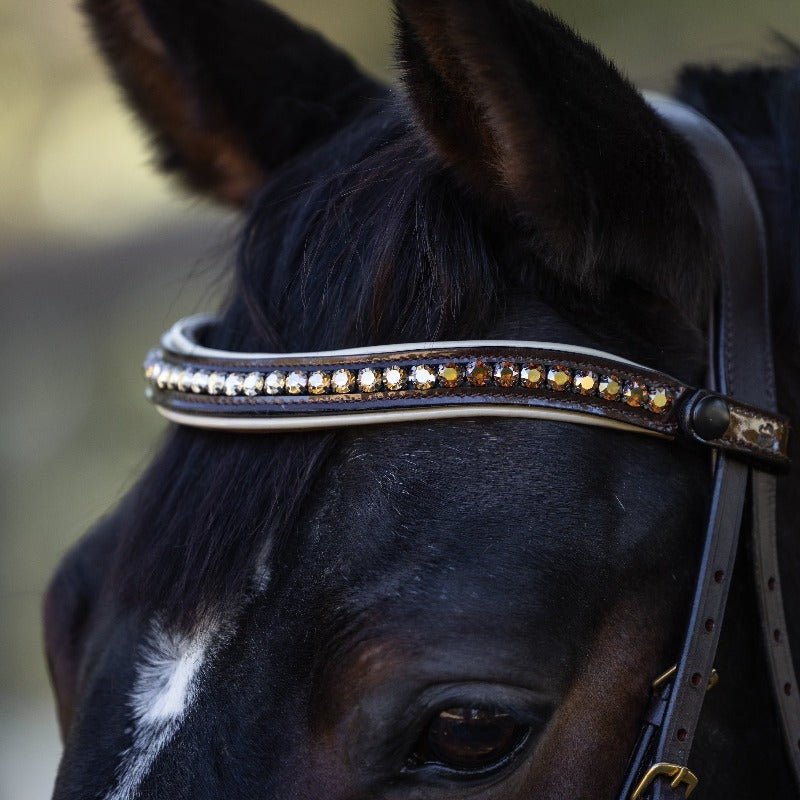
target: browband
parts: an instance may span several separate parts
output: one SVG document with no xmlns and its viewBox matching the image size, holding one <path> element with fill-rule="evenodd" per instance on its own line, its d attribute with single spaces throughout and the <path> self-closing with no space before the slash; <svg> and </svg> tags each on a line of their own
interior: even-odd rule
<svg viewBox="0 0 800 800">
<path fill-rule="evenodd" d="M 242 432 L 315 429 L 448 418 L 483 417 L 515 417 L 556 420 L 682 439 L 773 465 L 788 464 L 788 420 L 784 417 L 684 383 L 668 375 L 602 351 L 557 343 L 497 340 L 420 343 L 303 353 L 238 353 L 205 348 L 201 343 L 203 332 L 214 324 L 214 317 L 199 315 L 179 321 L 163 336 L 160 349 L 150 352 L 144 367 L 149 396 L 163 415 L 174 422 L 197 427 Z"/>
</svg>

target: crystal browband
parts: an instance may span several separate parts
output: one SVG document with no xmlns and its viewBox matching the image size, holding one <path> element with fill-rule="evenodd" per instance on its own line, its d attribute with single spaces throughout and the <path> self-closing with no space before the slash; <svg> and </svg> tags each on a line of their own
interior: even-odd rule
<svg viewBox="0 0 800 800">
<path fill-rule="evenodd" d="M 150 352 L 144 366 L 148 395 L 163 415 L 174 422 L 197 427 L 241 431 L 302 430 L 405 421 L 486 416 L 543 418 L 616 428 L 674 438 L 679 437 L 774 464 L 787 464 L 789 421 L 781 417 L 687 385 L 667 375 L 600 351 L 552 343 L 508 341 L 443 342 L 293 354 L 237 353 L 205 348 L 198 343 L 200 331 L 215 320 L 200 314 L 179 322 L 162 337 L 161 348 Z"/>
</svg>

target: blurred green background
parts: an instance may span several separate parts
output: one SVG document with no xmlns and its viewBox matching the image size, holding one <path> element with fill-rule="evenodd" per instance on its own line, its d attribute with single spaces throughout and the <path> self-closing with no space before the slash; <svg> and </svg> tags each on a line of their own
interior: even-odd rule
<svg viewBox="0 0 800 800">
<path fill-rule="evenodd" d="M 150 171 L 144 139 L 107 80 L 73 2 L 66 0 L 0 0 L 0 363 L 4 377 L 0 405 L 0 800 L 48 798 L 60 750 L 41 649 L 39 610 L 43 586 L 61 555 L 131 484 L 156 446 L 163 424 L 143 400 L 139 363 L 160 332 L 177 316 L 214 305 L 230 264 L 238 223 L 233 216 L 181 195 Z M 799 0 L 676 0 L 668 3 L 637 0 L 553 0 L 545 4 L 602 47 L 639 86 L 667 90 L 675 67 L 688 60 L 730 65 L 775 57 L 772 30 L 800 40 Z M 281 0 L 277 4 L 347 48 L 369 71 L 391 79 L 391 14 L 384 0 Z"/>
</svg>

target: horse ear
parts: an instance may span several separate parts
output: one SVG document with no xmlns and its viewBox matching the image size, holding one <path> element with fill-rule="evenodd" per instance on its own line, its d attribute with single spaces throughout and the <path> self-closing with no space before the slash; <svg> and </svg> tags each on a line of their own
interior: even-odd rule
<svg viewBox="0 0 800 800">
<path fill-rule="evenodd" d="M 300 152 L 325 139 L 352 119 L 369 99 L 382 93 L 382 89 L 358 70 L 351 60 L 314 33 L 306 30 L 258 0 L 82 0 L 96 38 L 126 96 L 152 134 L 162 170 L 177 174 L 191 187 L 226 202 L 243 205 L 273 170 Z"/>
<path fill-rule="evenodd" d="M 687 310 L 705 309 L 715 270 L 712 194 L 707 179 L 686 143 L 670 131 L 640 95 L 594 47 L 578 37 L 550 14 L 523 0 L 396 0 L 398 54 L 408 95 L 420 129 L 438 155 L 492 214 L 522 233 L 563 281 L 592 291 L 610 287 L 619 279 L 628 279 Z"/>
</svg>

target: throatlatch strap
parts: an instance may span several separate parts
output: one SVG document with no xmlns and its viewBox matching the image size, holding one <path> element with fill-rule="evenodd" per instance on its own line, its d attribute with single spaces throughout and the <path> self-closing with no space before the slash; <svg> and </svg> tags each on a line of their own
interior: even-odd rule
<svg viewBox="0 0 800 800">
<path fill-rule="evenodd" d="M 759 203 L 745 167 L 723 134 L 698 113 L 674 101 L 659 99 L 653 103 L 669 124 L 690 141 L 711 178 L 719 208 L 723 254 L 723 269 L 717 337 L 716 389 L 741 401 L 772 409 L 776 407 L 768 304 L 766 247 Z M 684 798 L 697 781 L 688 768 L 688 759 L 710 676 L 733 571 L 745 494 L 751 468 L 720 452 L 716 466 L 710 518 L 690 618 L 673 684 L 655 697 L 648 723 L 632 760 L 631 769 L 624 790 L 626 800 L 634 795 L 658 800 Z M 753 510 L 753 549 L 761 618 L 774 691 L 791 763 L 800 787 L 800 708 L 780 589 L 777 556 L 774 477 L 754 468 L 752 484 Z M 654 731 L 661 729 L 656 744 Z"/>
</svg>

